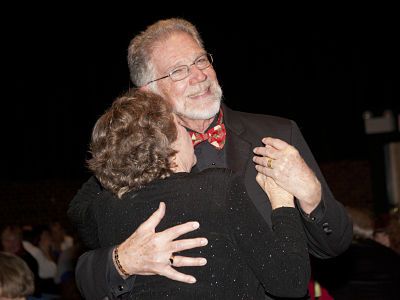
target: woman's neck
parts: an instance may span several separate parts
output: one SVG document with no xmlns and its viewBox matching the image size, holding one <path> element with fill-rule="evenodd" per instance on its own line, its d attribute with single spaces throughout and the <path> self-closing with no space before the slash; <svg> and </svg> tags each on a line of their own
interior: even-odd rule
<svg viewBox="0 0 400 300">
<path fill-rule="evenodd" d="M 183 172 L 190 173 L 190 170 L 186 170 L 188 169 L 179 165 L 175 166 L 177 167 L 172 168 L 173 173 L 178 173 Z"/>
</svg>

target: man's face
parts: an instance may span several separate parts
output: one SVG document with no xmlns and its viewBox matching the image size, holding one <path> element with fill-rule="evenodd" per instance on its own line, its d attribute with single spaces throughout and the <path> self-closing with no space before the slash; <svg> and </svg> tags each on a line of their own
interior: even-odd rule
<svg viewBox="0 0 400 300">
<path fill-rule="evenodd" d="M 160 43 L 152 55 L 152 60 L 156 73 L 156 78 L 164 76 L 174 69 L 179 66 L 186 65 L 190 66 L 190 73 L 188 77 L 182 80 L 173 82 L 169 77 L 156 82 L 158 89 L 158 93 L 173 105 L 175 113 L 184 119 L 193 120 L 205 120 L 213 118 L 219 110 L 222 92 L 217 80 L 215 72 L 212 65 L 200 71 L 193 63 L 197 58 L 206 53 L 204 49 L 200 48 L 193 38 L 186 33 L 175 33 L 165 41 Z"/>
</svg>

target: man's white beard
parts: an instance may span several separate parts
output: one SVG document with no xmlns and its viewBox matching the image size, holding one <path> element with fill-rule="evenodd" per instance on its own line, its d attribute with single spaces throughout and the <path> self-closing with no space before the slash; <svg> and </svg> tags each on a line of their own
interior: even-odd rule
<svg viewBox="0 0 400 300">
<path fill-rule="evenodd" d="M 218 112 L 220 107 L 222 96 L 222 90 L 218 83 L 211 84 L 212 94 L 212 98 L 205 103 L 199 105 L 194 99 L 193 102 L 183 102 L 185 103 L 179 102 L 174 108 L 174 113 L 188 119 L 195 120 L 206 120 L 211 118 L 215 116 Z"/>
<path fill-rule="evenodd" d="M 218 82 L 213 82 L 210 87 L 213 92 L 211 99 L 202 105 L 200 107 L 193 99 L 193 102 L 180 101 L 174 105 L 173 110 L 174 113 L 185 118 L 193 120 L 206 120 L 210 119 L 215 116 L 218 112 L 221 104 L 222 96 L 222 90 Z M 156 85 L 151 86 L 151 90 L 155 93 L 163 97 L 158 88 Z"/>
</svg>

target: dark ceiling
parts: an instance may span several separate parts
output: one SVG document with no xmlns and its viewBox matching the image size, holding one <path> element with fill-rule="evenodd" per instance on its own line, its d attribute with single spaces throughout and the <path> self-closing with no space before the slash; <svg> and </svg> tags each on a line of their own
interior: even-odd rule
<svg viewBox="0 0 400 300">
<path fill-rule="evenodd" d="M 224 93 L 224 101 L 233 108 L 249 112 L 271 114 L 294 119 L 300 126 L 318 162 L 348 159 L 365 159 L 368 155 L 368 142 L 364 131 L 362 113 L 368 109 L 378 116 L 386 109 L 399 113 L 398 69 L 398 31 L 388 9 L 376 10 L 372 7 L 365 15 L 355 11 L 344 13 L 345 9 L 331 12 L 329 8 L 299 11 L 293 10 L 291 14 L 266 8 L 248 7 L 243 11 L 239 8 L 232 13 L 223 10 L 211 13 L 202 12 L 206 8 L 201 7 L 177 10 L 172 13 L 161 10 L 126 10 L 122 7 L 80 10 L 57 8 L 30 13 L 29 8 L 20 14 L 14 10 L 12 21 L 2 27 L 6 29 L 3 43 L 6 98 L 3 99 L 3 140 L 2 179 L 79 178 L 88 176 L 83 161 L 88 157 L 87 146 L 92 127 L 99 116 L 118 95 L 129 87 L 129 78 L 126 60 L 126 49 L 131 38 L 157 19 L 171 17 L 184 17 L 196 24 L 203 37 L 207 50 L 214 55 L 215 68 Z"/>
</svg>

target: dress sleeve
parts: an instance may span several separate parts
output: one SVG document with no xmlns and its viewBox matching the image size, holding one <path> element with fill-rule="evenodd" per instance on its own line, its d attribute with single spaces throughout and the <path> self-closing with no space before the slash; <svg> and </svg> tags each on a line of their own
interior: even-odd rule
<svg viewBox="0 0 400 300">
<path fill-rule="evenodd" d="M 228 202 L 231 206 L 227 208 L 229 224 L 232 228 L 233 236 L 242 255 L 262 285 L 266 293 L 281 297 L 302 297 L 306 295 L 307 290 L 310 277 L 310 265 L 305 233 L 302 226 L 298 210 L 294 208 L 285 207 L 276 209 L 272 211 L 272 230 L 261 216 L 252 202 L 248 197 L 245 187 L 240 178 L 235 176 L 230 184 Z"/>
<path fill-rule="evenodd" d="M 88 181 L 83 184 L 69 204 L 67 212 L 68 217 L 71 223 L 76 230 L 84 246 L 88 249 L 95 249 L 100 247 L 98 236 L 97 225 L 92 206 L 94 202 L 99 201 L 102 191 L 103 191 L 99 183 L 93 175 Z"/>
<path fill-rule="evenodd" d="M 351 244 L 353 236 L 352 223 L 345 210 L 343 205 L 335 199 L 314 157 L 296 123 L 292 120 L 291 140 L 292 144 L 299 152 L 307 164 L 313 171 L 321 184 L 322 192 L 322 198 L 320 203 L 314 211 L 309 214 L 305 214 L 300 207 L 298 201 L 296 201 L 297 206 L 301 214 L 302 223 L 307 237 L 309 250 L 312 255 L 318 258 L 328 258 L 336 256 L 345 251 Z"/>
</svg>

